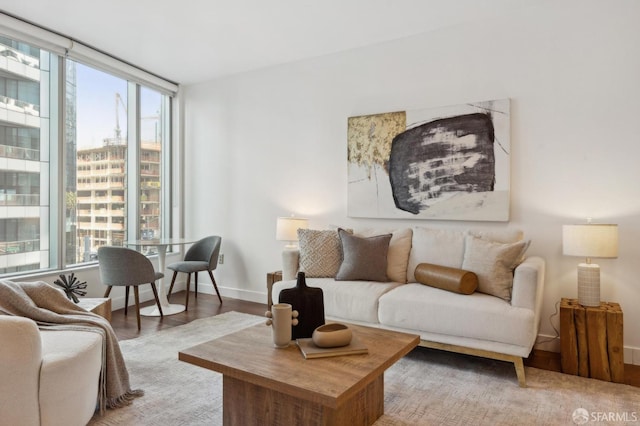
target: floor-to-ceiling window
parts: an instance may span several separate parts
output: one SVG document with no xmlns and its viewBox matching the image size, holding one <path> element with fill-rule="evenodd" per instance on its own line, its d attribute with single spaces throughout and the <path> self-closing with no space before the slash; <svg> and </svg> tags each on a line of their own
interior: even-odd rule
<svg viewBox="0 0 640 426">
<path fill-rule="evenodd" d="M 124 245 L 128 240 L 158 238 L 168 234 L 169 215 L 167 174 L 170 148 L 171 96 L 115 73 L 52 53 L 32 45 L 0 36 L 0 275 L 56 269 L 96 260 L 97 248 L 103 245 Z M 126 188 L 137 188 L 131 194 Z"/>
<path fill-rule="evenodd" d="M 69 234 L 67 245 L 73 244 L 75 249 L 66 260 L 68 265 L 95 260 L 98 247 L 105 245 L 122 245 L 127 240 L 126 213 L 126 169 L 128 140 L 127 135 L 127 92 L 128 84 L 126 80 L 71 60 L 66 60 L 67 69 L 74 69 L 76 78 L 74 87 L 67 87 L 73 90 L 73 95 L 66 93 L 67 104 L 71 103 L 75 104 L 75 121 L 67 120 L 67 126 L 73 128 L 76 141 L 75 150 L 71 155 L 73 163 L 67 162 L 65 169 L 67 186 L 65 190 L 66 197 L 72 201 L 66 210 L 66 222 L 75 228 L 75 234 Z"/>
</svg>

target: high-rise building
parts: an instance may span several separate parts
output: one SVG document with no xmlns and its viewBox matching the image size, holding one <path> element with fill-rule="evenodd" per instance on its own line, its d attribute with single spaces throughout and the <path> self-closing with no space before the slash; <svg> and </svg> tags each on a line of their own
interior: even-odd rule
<svg viewBox="0 0 640 426">
<path fill-rule="evenodd" d="M 47 191 L 41 190 L 48 187 L 49 180 L 47 156 L 49 139 L 48 109 L 49 93 L 41 90 L 41 84 L 49 79 L 49 54 L 27 44 L 0 36 L 0 274 L 45 268 L 49 266 L 48 246 L 41 245 L 41 231 L 48 229 L 49 213 Z"/>
<path fill-rule="evenodd" d="M 77 150 L 77 237 L 78 245 L 76 254 L 78 263 L 90 260 L 94 257 L 99 247 L 105 245 L 122 245 L 127 241 L 126 182 L 127 140 L 117 137 L 105 139 L 102 147 L 82 149 Z M 160 178 L 161 144 L 142 142 L 140 156 L 140 207 L 141 239 L 152 239 L 160 234 Z"/>
</svg>

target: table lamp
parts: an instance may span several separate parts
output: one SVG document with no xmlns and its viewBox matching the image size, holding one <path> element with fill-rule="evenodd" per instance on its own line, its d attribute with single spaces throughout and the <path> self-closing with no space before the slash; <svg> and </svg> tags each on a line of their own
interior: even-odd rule
<svg viewBox="0 0 640 426">
<path fill-rule="evenodd" d="M 616 258 L 618 254 L 618 228 L 616 224 L 596 224 L 588 223 L 579 225 L 563 225 L 563 255 L 586 257 L 586 262 L 578 264 L 578 303 L 583 306 L 600 306 L 600 266 L 591 262 L 591 258 Z"/>
<path fill-rule="evenodd" d="M 297 229 L 308 229 L 308 219 L 291 216 L 291 217 L 277 217 L 276 236 L 276 240 L 281 241 L 286 241 L 289 243 L 284 247 L 288 249 L 293 249 L 297 247 L 296 243 L 298 240 Z"/>
</svg>

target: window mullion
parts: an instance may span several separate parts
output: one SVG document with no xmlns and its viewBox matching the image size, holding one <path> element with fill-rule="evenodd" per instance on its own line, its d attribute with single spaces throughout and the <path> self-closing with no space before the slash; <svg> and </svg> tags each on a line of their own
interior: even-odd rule
<svg viewBox="0 0 640 426">
<path fill-rule="evenodd" d="M 139 233 L 138 219 L 139 215 L 139 202 L 138 202 L 140 182 L 140 131 L 139 127 L 140 107 L 140 90 L 139 85 L 129 81 L 128 85 L 127 104 L 127 120 L 128 124 L 127 141 L 127 171 L 125 180 L 127 204 L 127 221 L 126 225 L 127 233 L 127 240 L 132 241 L 138 239 Z"/>
<path fill-rule="evenodd" d="M 162 199 L 163 201 L 160 207 L 162 211 L 161 215 L 162 219 L 161 230 L 162 237 L 169 237 L 173 235 L 171 224 L 171 211 L 173 203 L 171 187 L 172 173 L 172 156 L 173 144 L 169 142 L 172 140 L 171 132 L 172 132 L 172 104 L 170 96 L 163 96 L 162 105 L 162 120 L 161 125 L 163 128 L 162 151 Z"/>
<path fill-rule="evenodd" d="M 41 267 L 45 269 L 61 267 L 64 261 L 64 234 L 65 230 L 64 217 L 60 214 L 61 208 L 64 204 L 64 189 L 63 183 L 64 168 L 56 165 L 64 165 L 64 128 L 63 124 L 65 103 L 62 88 L 64 88 L 65 74 L 62 58 L 52 53 L 41 51 L 42 65 L 48 64 L 48 72 L 41 68 L 41 76 L 49 75 L 41 80 L 41 105 L 49 105 L 41 110 L 41 157 L 49 160 L 40 164 L 48 168 L 47 173 L 41 173 L 41 199 L 40 203 L 41 219 L 48 217 L 48 224 L 42 223 L 40 229 L 40 249 L 43 254 L 49 249 L 48 264 L 44 264 L 43 259 L 41 261 Z M 42 181 L 43 177 L 48 179 L 47 186 Z M 43 60 L 46 54 L 48 61 Z M 48 230 L 44 227 L 48 225 Z"/>
</svg>

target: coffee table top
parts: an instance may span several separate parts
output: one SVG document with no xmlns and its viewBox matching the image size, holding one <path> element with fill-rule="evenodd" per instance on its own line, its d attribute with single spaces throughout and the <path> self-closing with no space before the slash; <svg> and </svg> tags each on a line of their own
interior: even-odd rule
<svg viewBox="0 0 640 426">
<path fill-rule="evenodd" d="M 250 383 L 328 406 L 337 407 L 364 387 L 397 361 L 416 347 L 419 342 L 419 336 L 363 326 L 349 325 L 353 332 L 368 348 L 368 354 L 309 359 L 305 359 L 296 344 L 292 342 L 288 348 L 280 349 L 274 347 L 270 327 L 260 324 L 178 352 L 180 360 Z"/>
</svg>

